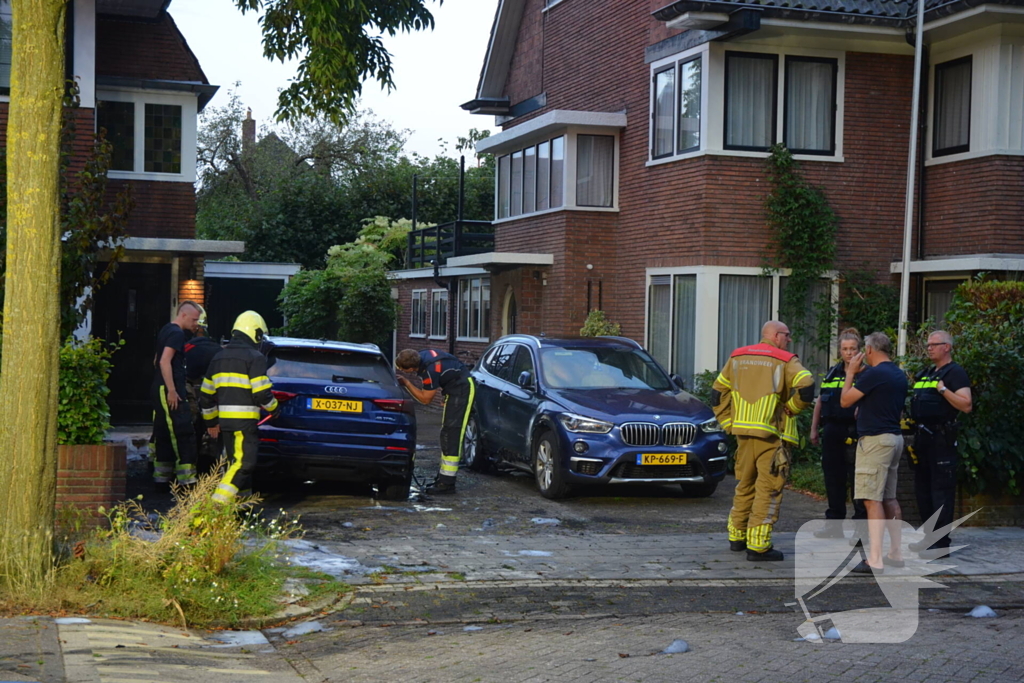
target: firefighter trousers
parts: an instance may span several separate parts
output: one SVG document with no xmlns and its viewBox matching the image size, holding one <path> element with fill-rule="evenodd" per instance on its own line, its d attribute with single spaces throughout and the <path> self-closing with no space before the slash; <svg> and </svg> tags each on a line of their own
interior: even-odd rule
<svg viewBox="0 0 1024 683">
<path fill-rule="evenodd" d="M 154 417 L 153 432 L 154 440 L 154 483 L 169 483 L 174 477 L 179 484 L 192 484 L 196 482 L 196 457 L 195 438 L 190 407 L 183 386 L 178 393 L 179 399 L 176 409 L 172 410 L 167 402 L 167 391 L 164 383 L 154 384 L 153 393 Z"/>
<path fill-rule="evenodd" d="M 930 434 L 923 426 L 919 426 L 915 439 L 914 447 L 918 457 L 918 464 L 914 471 L 915 491 L 918 508 L 922 522 L 926 522 L 936 511 L 940 511 L 935 527 L 936 530 L 953 522 L 954 516 L 954 508 L 957 470 L 959 461 L 955 428 L 945 430 L 933 429 Z M 932 543 L 932 547 L 948 548 L 951 540 L 947 534 Z"/>
<path fill-rule="evenodd" d="M 456 477 L 461 457 L 465 433 L 475 396 L 475 383 L 471 377 L 464 376 L 446 387 L 439 442 L 441 454 L 440 476 Z"/>
<path fill-rule="evenodd" d="M 735 475 L 737 479 L 732 508 L 729 515 L 728 528 L 730 540 L 745 540 L 748 549 L 758 552 L 767 551 L 771 546 L 771 529 L 778 519 L 786 477 L 785 473 L 771 474 L 772 459 L 781 443 L 779 438 L 763 438 L 737 435 L 737 448 L 735 462 Z"/>
<path fill-rule="evenodd" d="M 257 423 L 254 419 L 251 424 L 238 431 L 221 431 L 221 437 L 226 458 L 226 471 L 213 496 L 213 500 L 222 503 L 228 503 L 239 497 L 251 495 L 253 473 L 255 469 L 259 444 L 259 435 Z"/>
</svg>

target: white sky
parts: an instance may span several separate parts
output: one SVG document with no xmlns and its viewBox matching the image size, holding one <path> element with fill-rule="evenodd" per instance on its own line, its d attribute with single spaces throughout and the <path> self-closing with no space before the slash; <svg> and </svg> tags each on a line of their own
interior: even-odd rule
<svg viewBox="0 0 1024 683">
<path fill-rule="evenodd" d="M 470 128 L 493 129 L 493 116 L 470 115 L 458 106 L 474 97 L 498 0 L 447 0 L 440 6 L 432 0 L 428 0 L 427 6 L 435 17 L 435 30 L 385 37 L 385 45 L 392 54 L 395 88 L 389 95 L 373 81 L 364 85 L 361 105 L 399 129 L 412 129 L 405 151 L 431 156 L 440 152 L 438 137 L 448 140 L 448 154 L 453 156 L 456 137 L 465 135 Z M 235 81 L 241 81 L 240 98 L 259 123 L 270 123 L 276 107 L 278 89 L 286 86 L 295 73 L 297 62 L 271 62 L 262 56 L 261 34 L 255 13 L 240 14 L 232 0 L 172 0 L 169 10 L 211 83 L 222 87 L 208 106 L 223 106 Z"/>
</svg>

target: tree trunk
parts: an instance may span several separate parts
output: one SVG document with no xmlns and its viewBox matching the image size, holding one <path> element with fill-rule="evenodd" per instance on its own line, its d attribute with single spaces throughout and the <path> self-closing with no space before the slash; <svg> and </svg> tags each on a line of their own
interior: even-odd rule
<svg viewBox="0 0 1024 683">
<path fill-rule="evenodd" d="M 64 86 L 64 28 L 66 0 L 13 0 L 11 94 L 7 133 L 8 193 L 7 271 L 4 310 L 4 350 L 0 375 L 0 556 L 0 583 L 10 590 L 26 591 L 43 587 L 51 569 L 57 463 L 56 425 L 58 400 L 60 251 L 59 216 L 59 184 L 61 117 Z"/>
</svg>

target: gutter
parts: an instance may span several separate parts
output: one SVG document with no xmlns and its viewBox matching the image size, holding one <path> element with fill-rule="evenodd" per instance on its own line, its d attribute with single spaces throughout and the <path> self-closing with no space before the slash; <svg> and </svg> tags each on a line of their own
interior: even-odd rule
<svg viewBox="0 0 1024 683">
<path fill-rule="evenodd" d="M 198 99 L 198 111 L 201 111 L 219 90 L 219 86 L 207 84 L 195 81 L 181 81 L 112 76 L 96 76 L 96 87 L 104 86 L 115 88 L 128 88 L 135 89 L 189 92 L 196 94 Z"/>
</svg>

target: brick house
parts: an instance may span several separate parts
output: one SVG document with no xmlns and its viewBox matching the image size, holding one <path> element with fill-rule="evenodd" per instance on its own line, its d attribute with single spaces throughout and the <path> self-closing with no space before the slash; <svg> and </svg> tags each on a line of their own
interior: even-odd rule
<svg viewBox="0 0 1024 683">
<path fill-rule="evenodd" d="M 840 221 L 837 264 L 843 269 L 863 267 L 894 284 L 901 265 L 913 79 L 913 4 L 906 2 L 673 2 L 662 0 L 499 0 L 476 97 L 463 108 L 496 117 L 503 131 L 479 143 L 476 151 L 496 154 L 498 172 L 492 248 L 481 253 L 462 253 L 448 241 L 436 245 L 437 273 L 419 266 L 395 274 L 402 311 L 397 346 L 449 345 L 476 354 L 488 340 L 509 332 L 576 335 L 590 309 L 601 308 L 671 370 L 685 377 L 719 366 L 735 346 L 756 342 L 760 324 L 776 314 L 785 277 L 760 277 L 768 244 L 762 211 L 767 147 L 781 141 L 795 153 L 808 180 L 823 187 Z M 1012 278 L 1024 270 L 1024 8 L 1018 0 L 982 4 L 928 0 L 924 39 L 926 51 L 912 263 L 912 316 L 942 318 L 956 283 L 981 271 Z"/>
<path fill-rule="evenodd" d="M 179 300 L 204 300 L 204 259 L 243 252 L 243 243 L 195 240 L 195 199 L 197 116 L 219 87 L 211 85 L 167 9 L 170 0 L 73 0 L 67 7 L 67 74 L 78 81 L 81 99 L 77 125 L 79 139 L 72 171 L 84 161 L 97 128 L 105 128 L 114 148 L 108 191 L 112 197 L 128 184 L 136 204 L 130 216 L 125 257 L 113 279 L 97 293 L 94 309 L 83 331 L 111 341 L 121 336 L 126 342 L 114 357 L 110 400 L 113 416 L 118 422 L 150 420 L 149 387 L 155 334 L 170 318 Z M 10 69 L 10 40 L 5 54 L 0 54 L 0 116 L 5 131 Z M 10 4 L 0 1 L 0 21 L 10 26 Z"/>
</svg>

